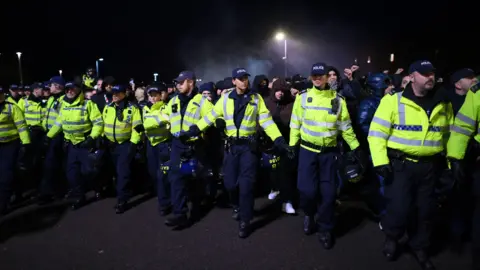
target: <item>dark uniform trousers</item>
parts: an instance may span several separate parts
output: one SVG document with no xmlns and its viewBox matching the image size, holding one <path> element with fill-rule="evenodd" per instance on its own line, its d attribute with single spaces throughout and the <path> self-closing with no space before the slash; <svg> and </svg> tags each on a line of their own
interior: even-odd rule
<svg viewBox="0 0 480 270">
<path fill-rule="evenodd" d="M 476 270 L 480 270 L 480 169 L 476 169 L 473 175 L 473 193 L 475 202 L 474 205 L 474 211 L 472 223 L 472 249 L 473 247 L 472 253 L 474 269 Z"/>
<path fill-rule="evenodd" d="M 41 195 L 46 196 L 51 196 L 60 193 L 59 189 L 64 183 L 64 173 L 65 169 L 64 150 L 63 148 L 64 144 L 64 138 L 63 133 L 52 139 L 45 154 L 45 157 L 43 165 L 43 175 L 42 180 L 40 186 L 40 191 Z"/>
<path fill-rule="evenodd" d="M 0 206 L 0 213 L 5 210 L 12 194 L 13 188 L 14 173 L 16 165 L 20 144 L 19 139 L 12 141 L 4 143 L 0 143 Z"/>
<path fill-rule="evenodd" d="M 89 166 L 90 166 L 88 155 L 89 155 L 89 149 L 83 148 L 78 145 L 80 144 L 74 145 L 68 141 L 66 146 L 67 156 L 67 162 L 66 171 L 67 177 L 70 187 L 70 194 L 72 198 L 80 199 L 85 195 L 87 187 L 87 183 L 86 176 L 90 170 Z"/>
<path fill-rule="evenodd" d="M 299 191 L 300 199 L 300 205 L 307 216 L 314 216 L 317 212 L 317 221 L 319 232 L 330 232 L 334 227 L 334 216 L 337 187 L 337 182 L 338 152 L 316 153 L 300 147 L 299 154 L 298 177 L 297 187 Z"/>
<path fill-rule="evenodd" d="M 148 168 L 150 176 L 153 180 L 154 184 L 156 187 L 158 202 L 159 210 L 165 210 L 171 206 L 170 191 L 170 186 L 168 180 L 168 175 L 163 172 L 162 166 L 165 162 L 169 160 L 170 156 L 170 147 L 169 142 L 163 142 L 153 146 L 151 144 L 148 140 L 147 149 L 147 156 Z"/>
<path fill-rule="evenodd" d="M 256 180 L 259 157 L 252 149 L 251 145 L 247 143 L 240 144 L 232 144 L 225 153 L 224 168 L 224 185 L 230 196 L 231 203 L 236 207 L 239 207 L 239 215 L 241 221 L 249 222 L 253 219 L 254 207 L 254 184 Z"/>
<path fill-rule="evenodd" d="M 118 143 L 110 143 L 110 153 L 115 170 L 116 174 L 116 183 L 117 201 L 120 203 L 125 203 L 132 197 L 132 193 L 130 187 L 131 173 L 131 169 L 132 163 L 135 153 L 132 149 L 131 142 L 127 141 L 120 144 Z"/>
<path fill-rule="evenodd" d="M 441 163 L 445 161 L 441 158 L 433 160 L 416 162 L 405 160 L 392 159 L 393 178 L 386 180 L 385 193 L 386 203 L 386 213 L 381 222 L 386 235 L 397 240 L 403 236 L 407 229 L 413 229 L 409 232 L 410 240 L 409 245 L 414 250 L 419 250 L 427 248 L 430 243 L 430 237 L 432 230 L 432 218 L 435 212 L 436 203 L 435 192 L 435 184 L 441 174 L 444 167 Z M 408 219 L 413 217 L 413 220 Z"/>
<path fill-rule="evenodd" d="M 171 201 L 173 209 L 172 210 L 173 214 L 177 216 L 186 215 L 188 211 L 187 203 L 189 198 L 188 186 L 188 182 L 192 177 L 192 175 L 181 171 L 181 164 L 183 159 L 199 158 L 199 153 L 195 152 L 195 148 L 200 142 L 183 143 L 180 139 L 173 138 L 170 156 L 170 168 L 168 178 L 171 188 Z"/>
</svg>

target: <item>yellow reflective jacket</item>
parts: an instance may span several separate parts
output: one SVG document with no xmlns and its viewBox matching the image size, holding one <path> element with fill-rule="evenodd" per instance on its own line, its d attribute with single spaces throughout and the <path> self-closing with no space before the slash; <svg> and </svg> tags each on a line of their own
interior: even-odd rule
<svg viewBox="0 0 480 270">
<path fill-rule="evenodd" d="M 290 146 L 294 146 L 298 144 L 300 140 L 322 147 L 335 147 L 337 144 L 337 136 L 339 132 L 352 150 L 357 148 L 359 144 L 352 127 L 350 117 L 345 100 L 338 95 L 336 91 L 328 89 L 324 90 L 318 90 L 315 88 L 310 88 L 298 95 L 294 103 L 290 125 Z M 304 145 L 300 142 L 300 146 L 310 151 L 319 153 L 320 151 Z M 335 103 L 337 108 L 335 112 L 332 108 Z"/>
<path fill-rule="evenodd" d="M 23 114 L 17 105 L 8 102 L 4 102 L 4 106 L 2 111 L 0 113 L 0 143 L 4 143 L 12 141 L 20 138 L 22 144 L 30 144 L 30 139 L 29 132 Z"/>
<path fill-rule="evenodd" d="M 453 122 L 453 110 L 451 104 L 447 102 L 440 102 L 436 105 L 428 116 L 424 109 L 408 98 L 403 97 L 403 92 L 393 94 L 383 97 L 371 123 L 368 136 L 368 140 L 374 166 L 385 165 L 389 163 L 389 159 L 387 155 L 387 148 L 395 149 L 412 156 L 431 156 L 442 152 L 445 148 L 449 133 L 449 127 Z"/>
<path fill-rule="evenodd" d="M 182 119 L 181 110 L 182 110 L 180 100 L 177 95 L 170 100 L 165 109 L 164 112 L 169 118 L 170 122 L 170 133 L 177 137 L 181 130 L 188 131 L 190 127 L 198 122 L 202 118 L 206 116 L 213 108 L 213 104 L 205 98 L 200 94 L 196 94 L 189 102 L 185 111 L 183 118 Z M 199 139 L 195 137 L 188 140 L 193 141 Z"/>
<path fill-rule="evenodd" d="M 104 125 L 104 135 L 109 141 L 121 144 L 122 142 L 130 141 L 134 144 L 138 144 L 141 140 L 141 136 L 134 128 L 137 126 L 142 124 L 142 120 L 141 115 L 139 108 L 135 105 L 125 100 L 124 101 L 126 106 L 122 110 L 122 116 L 120 120 L 117 116 L 117 109 L 118 105 L 115 103 L 111 103 L 105 106 L 103 113 Z"/>
<path fill-rule="evenodd" d="M 476 141 L 480 143 L 480 128 L 479 124 L 480 118 L 480 91 L 478 91 L 480 87 L 480 82 L 479 84 L 474 85 L 467 94 L 464 102 L 461 108 L 455 117 L 454 125 L 451 128 L 451 132 L 447 147 L 447 156 L 460 160 L 463 159 L 470 139 L 473 136 Z"/>
<path fill-rule="evenodd" d="M 234 120 L 234 109 L 235 111 L 234 99 L 230 97 L 231 91 L 221 96 L 214 107 L 213 110 L 197 123 L 198 128 L 202 131 L 214 123 L 216 119 L 221 117 L 225 120 L 226 126 L 225 134 L 229 137 L 248 137 L 254 135 L 256 132 L 257 120 L 261 127 L 265 130 L 266 133 L 273 141 L 279 137 L 281 137 L 281 134 L 273 120 L 269 111 L 267 108 L 263 99 L 260 95 L 255 93 L 247 94 L 250 100 L 246 107 L 243 119 L 239 128 L 236 127 Z"/>
<path fill-rule="evenodd" d="M 50 138 L 54 138 L 63 130 L 65 140 L 69 141 L 75 145 L 83 142 L 88 135 L 94 139 L 102 135 L 103 129 L 103 122 L 101 114 L 96 105 L 89 100 L 85 100 L 82 92 L 72 103 L 70 103 L 63 101 L 59 114 L 55 123 L 46 135 Z"/>
<path fill-rule="evenodd" d="M 63 103 L 64 95 L 61 96 L 57 98 L 53 96 L 49 97 L 45 110 L 45 116 L 42 122 L 43 128 L 47 131 L 53 127 L 58 116 Z"/>
<path fill-rule="evenodd" d="M 43 118 L 44 120 L 46 110 L 45 109 L 42 105 L 43 105 L 41 101 L 33 101 L 35 100 L 28 98 L 24 98 L 26 99 L 21 99 L 18 103 L 19 108 L 21 109 L 24 114 L 24 116 L 28 126 L 43 126 L 42 124 Z"/>
<path fill-rule="evenodd" d="M 82 76 L 83 82 L 83 84 L 88 88 L 93 88 L 94 86 L 95 78 L 92 78 L 85 74 Z"/>
<path fill-rule="evenodd" d="M 19 100 L 15 100 L 12 96 L 8 96 L 6 100 L 8 102 L 12 104 L 18 105 L 18 102 L 23 99 L 21 97 Z"/>
<path fill-rule="evenodd" d="M 171 125 L 167 124 L 169 120 L 167 115 L 162 112 L 165 108 L 165 103 L 161 101 L 154 104 L 150 107 L 144 106 L 143 111 L 143 123 L 145 130 L 146 135 L 150 142 L 152 146 L 154 146 L 162 142 L 169 140 L 171 136 L 169 129 Z"/>
</svg>

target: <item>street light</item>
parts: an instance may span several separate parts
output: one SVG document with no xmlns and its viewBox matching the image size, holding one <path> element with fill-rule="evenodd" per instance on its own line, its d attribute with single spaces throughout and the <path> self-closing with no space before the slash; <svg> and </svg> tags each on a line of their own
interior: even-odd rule
<svg viewBox="0 0 480 270">
<path fill-rule="evenodd" d="M 100 58 L 96 60 L 96 69 L 97 77 L 99 77 L 99 62 L 103 62 L 105 60 L 102 58 Z"/>
<path fill-rule="evenodd" d="M 22 53 L 20 52 L 16 52 L 16 53 L 18 57 L 19 66 L 19 70 L 20 84 L 23 84 L 23 74 L 21 62 L 21 57 Z"/>
<path fill-rule="evenodd" d="M 390 62 L 392 62 L 393 64 L 394 60 L 394 55 L 393 52 L 390 56 Z"/>
<path fill-rule="evenodd" d="M 275 39 L 278 41 L 284 41 L 284 57 L 282 58 L 284 61 L 284 72 L 285 78 L 286 78 L 288 74 L 287 67 L 287 40 L 286 36 L 284 32 L 279 32 L 275 35 Z"/>
<path fill-rule="evenodd" d="M 158 73 L 155 73 L 153 74 L 154 78 L 155 83 L 157 81 Z"/>
<path fill-rule="evenodd" d="M 62 76 L 63 71 L 61 70 L 59 70 L 59 75 Z"/>
<path fill-rule="evenodd" d="M 371 63 L 371 59 L 369 55 L 368 57 L 367 62 L 369 65 Z"/>
</svg>

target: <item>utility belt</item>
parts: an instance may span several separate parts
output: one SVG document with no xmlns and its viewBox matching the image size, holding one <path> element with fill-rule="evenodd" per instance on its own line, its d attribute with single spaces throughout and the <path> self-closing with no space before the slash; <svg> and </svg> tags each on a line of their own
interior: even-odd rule
<svg viewBox="0 0 480 270">
<path fill-rule="evenodd" d="M 232 145 L 233 146 L 248 145 L 252 151 L 256 151 L 258 148 L 257 141 L 256 137 L 252 135 L 253 136 L 243 137 L 228 137 L 225 142 L 225 151 L 230 153 Z"/>
<path fill-rule="evenodd" d="M 402 161 L 409 160 L 416 161 L 414 162 L 426 163 L 435 162 L 440 160 L 444 158 L 444 155 L 440 153 L 434 155 L 428 156 L 419 156 L 411 155 L 407 154 L 402 151 L 390 148 L 387 148 L 387 154 L 390 159 L 394 159 Z"/>
<path fill-rule="evenodd" d="M 338 152 L 338 147 L 334 147 L 320 146 L 304 140 L 302 138 L 300 141 L 300 144 L 306 147 L 316 150 L 320 151 L 322 153 Z"/>
<path fill-rule="evenodd" d="M 28 127 L 30 131 L 30 132 L 35 133 L 45 133 L 45 132 L 42 126 L 28 126 Z"/>
</svg>

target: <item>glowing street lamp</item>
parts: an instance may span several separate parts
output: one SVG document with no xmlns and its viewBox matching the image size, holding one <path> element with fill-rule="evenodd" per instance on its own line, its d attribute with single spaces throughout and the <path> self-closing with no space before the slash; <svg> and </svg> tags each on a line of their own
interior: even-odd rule
<svg viewBox="0 0 480 270">
<path fill-rule="evenodd" d="M 102 58 L 100 58 L 96 60 L 96 73 L 98 77 L 99 75 L 99 62 L 103 62 L 105 60 Z"/>
<path fill-rule="evenodd" d="M 390 62 L 392 62 L 393 64 L 394 60 L 394 55 L 393 52 L 390 56 Z"/>
<path fill-rule="evenodd" d="M 278 41 L 284 41 L 284 57 L 282 58 L 284 61 L 284 72 L 285 78 L 286 78 L 288 74 L 287 67 L 287 40 L 286 36 L 284 32 L 279 32 L 275 35 L 275 39 Z"/>
<path fill-rule="evenodd" d="M 371 58 L 372 57 L 368 56 L 367 63 L 370 64 L 371 62 Z"/>
<path fill-rule="evenodd" d="M 157 81 L 158 73 L 155 73 L 153 74 L 154 78 L 155 83 Z"/>
<path fill-rule="evenodd" d="M 63 70 L 59 70 L 59 75 L 62 76 Z"/>
<path fill-rule="evenodd" d="M 16 52 L 16 53 L 18 57 L 19 67 L 19 71 L 20 83 L 23 84 L 23 73 L 21 61 L 21 57 L 22 53 L 20 52 Z"/>
</svg>

